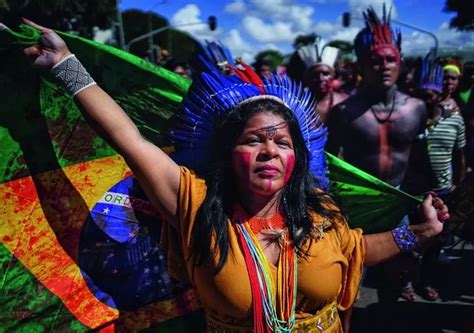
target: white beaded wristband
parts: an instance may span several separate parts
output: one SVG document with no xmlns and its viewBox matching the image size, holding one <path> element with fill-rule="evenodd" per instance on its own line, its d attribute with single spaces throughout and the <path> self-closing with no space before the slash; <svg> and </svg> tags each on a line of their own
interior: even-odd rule
<svg viewBox="0 0 474 333">
<path fill-rule="evenodd" d="M 50 71 L 52 75 L 57 81 L 61 83 L 68 93 L 70 93 L 73 97 L 83 90 L 91 86 L 96 84 L 91 76 L 80 62 L 75 56 L 74 54 L 71 54 L 52 67 Z"/>
</svg>

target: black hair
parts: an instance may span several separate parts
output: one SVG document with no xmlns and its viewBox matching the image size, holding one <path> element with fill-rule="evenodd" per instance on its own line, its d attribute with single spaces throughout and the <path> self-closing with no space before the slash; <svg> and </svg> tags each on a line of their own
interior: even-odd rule
<svg viewBox="0 0 474 333">
<path fill-rule="evenodd" d="M 191 250 L 191 258 L 196 266 L 205 265 L 215 266 L 215 273 L 219 272 L 227 258 L 229 245 L 227 221 L 232 218 L 234 203 L 238 200 L 236 178 L 232 168 L 231 159 L 232 150 L 250 118 L 260 112 L 268 112 L 280 116 L 287 122 L 295 153 L 295 163 L 291 177 L 286 186 L 282 189 L 279 204 L 279 209 L 284 215 L 294 243 L 297 247 L 301 246 L 312 230 L 313 223 L 309 213 L 314 212 L 330 218 L 335 217 L 338 213 L 327 206 L 335 203 L 327 193 L 315 189 L 312 173 L 309 168 L 310 153 L 305 144 L 300 128 L 293 112 L 279 102 L 268 99 L 262 99 L 239 105 L 218 121 L 211 151 L 211 159 L 206 172 L 203 173 L 207 187 L 206 197 L 198 212 L 197 218 L 192 231 Z"/>
</svg>

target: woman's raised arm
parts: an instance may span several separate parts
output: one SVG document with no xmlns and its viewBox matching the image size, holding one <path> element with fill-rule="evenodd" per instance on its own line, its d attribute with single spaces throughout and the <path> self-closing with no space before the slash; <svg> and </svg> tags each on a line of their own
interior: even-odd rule
<svg viewBox="0 0 474 333">
<path fill-rule="evenodd" d="M 96 131 L 100 135 L 122 155 L 140 183 L 148 197 L 170 223 L 175 223 L 180 174 L 179 167 L 169 156 L 156 146 L 142 138 L 136 126 L 119 105 L 92 80 L 80 63 L 71 53 L 62 39 L 54 31 L 24 19 L 25 23 L 41 31 L 41 37 L 38 44 L 25 48 L 24 52 L 30 59 L 34 67 L 51 71 L 74 96 L 75 101 L 87 121 Z"/>
</svg>

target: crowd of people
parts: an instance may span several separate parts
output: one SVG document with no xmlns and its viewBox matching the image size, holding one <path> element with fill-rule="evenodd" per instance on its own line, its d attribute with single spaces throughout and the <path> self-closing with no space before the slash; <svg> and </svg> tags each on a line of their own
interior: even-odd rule
<svg viewBox="0 0 474 333">
<path fill-rule="evenodd" d="M 201 70 L 193 72 L 193 82 L 185 99 L 178 127 L 172 134 L 177 150 L 185 158 L 178 164 L 157 147 L 144 140 L 124 111 L 98 86 L 60 38 L 53 31 L 26 20 L 43 34 L 40 43 L 24 50 L 35 66 L 48 71 L 69 91 L 92 126 L 122 154 L 148 196 L 165 219 L 163 244 L 169 252 L 169 272 L 172 277 L 192 284 L 205 310 L 208 330 L 215 332 L 288 332 L 292 331 L 319 332 L 349 332 L 350 307 L 356 298 L 364 267 L 376 266 L 380 278 L 379 297 L 383 302 L 401 296 L 412 302 L 416 296 L 411 285 L 395 286 L 383 283 L 388 261 L 401 256 L 415 256 L 423 251 L 421 287 L 427 299 L 436 300 L 439 296 L 431 282 L 432 268 L 443 244 L 431 240 L 441 232 L 449 214 L 443 199 L 458 186 L 472 166 L 474 111 L 473 102 L 474 66 L 468 63 L 463 65 L 426 58 L 410 70 L 412 81 L 397 84 L 403 61 L 401 55 L 401 35 L 391 31 L 389 16 L 378 17 L 370 8 L 366 13 L 366 27 L 360 31 L 354 42 L 357 64 L 338 60 L 338 50 L 328 46 L 306 45 L 295 52 L 306 66 L 300 74 L 306 90 L 296 91 L 290 78 L 270 73 L 268 66 L 255 72 L 241 61 L 225 71 L 213 66 L 210 59 L 201 58 Z M 364 236 L 362 229 L 350 229 L 345 216 L 325 188 L 323 180 L 313 177 L 315 172 L 324 175 L 325 167 L 319 160 L 311 157 L 313 147 L 323 144 L 328 132 L 326 150 L 387 183 L 417 195 L 427 193 L 416 213 L 409 212 L 393 230 Z M 70 67 L 82 72 L 82 79 L 74 81 L 68 73 Z M 337 311 L 347 313 L 342 323 Z M 311 103 L 311 94 L 319 102 L 315 105 Z"/>
<path fill-rule="evenodd" d="M 336 48 L 317 42 L 307 45 L 300 45 L 291 57 L 298 59 L 293 67 L 291 61 L 272 73 L 270 63 L 261 60 L 253 64 L 255 72 L 263 79 L 284 72 L 297 81 L 301 81 L 317 100 L 314 111 L 328 127 L 329 138 L 326 147 L 327 151 L 332 153 L 376 177 L 413 195 L 419 195 L 431 191 L 445 201 L 473 168 L 474 150 L 474 99 L 472 92 L 474 85 L 474 63 L 448 58 L 434 58 L 429 52 L 425 58 L 401 58 L 401 35 L 394 36 L 389 26 L 380 27 L 379 46 L 375 49 L 367 47 L 366 43 L 377 24 L 374 13 L 369 11 L 368 20 L 374 29 L 362 31 L 357 35 L 354 44 L 357 62 L 342 58 Z M 378 281 L 378 294 L 380 302 L 393 301 L 400 297 L 408 301 L 416 301 L 418 292 L 425 300 L 435 301 L 440 299 L 435 278 L 443 246 L 449 245 L 453 239 L 447 231 L 425 249 L 422 256 L 400 258 L 375 268 L 373 273 Z M 345 331 L 349 331 L 350 312 L 346 312 Z M 404 225 L 410 224 L 408 214 L 399 224 Z M 394 271 L 399 278 L 393 278 Z"/>
</svg>

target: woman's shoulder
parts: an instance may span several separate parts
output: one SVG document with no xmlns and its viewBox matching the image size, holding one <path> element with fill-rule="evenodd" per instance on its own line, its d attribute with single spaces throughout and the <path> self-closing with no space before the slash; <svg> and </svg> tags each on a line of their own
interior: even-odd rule
<svg viewBox="0 0 474 333">
<path fill-rule="evenodd" d="M 190 169 L 185 166 L 180 166 L 180 169 L 181 181 L 189 182 L 194 183 L 199 186 L 205 186 L 206 183 L 204 178 L 196 173 L 194 170 Z"/>
<path fill-rule="evenodd" d="M 179 197 L 181 202 L 187 198 L 193 199 L 195 203 L 203 201 L 206 195 L 207 191 L 207 187 L 205 179 L 197 174 L 195 171 L 184 166 L 180 166 L 180 174 Z"/>
</svg>

